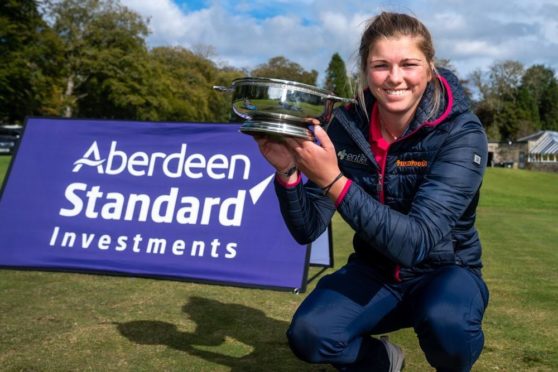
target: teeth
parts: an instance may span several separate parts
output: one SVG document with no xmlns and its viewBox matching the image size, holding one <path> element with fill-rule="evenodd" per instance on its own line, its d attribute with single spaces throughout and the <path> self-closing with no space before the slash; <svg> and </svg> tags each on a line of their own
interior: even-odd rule
<svg viewBox="0 0 558 372">
<path fill-rule="evenodd" d="M 385 92 L 389 95 L 396 95 L 400 96 L 405 94 L 409 91 L 405 89 L 406 90 L 385 90 Z"/>
</svg>

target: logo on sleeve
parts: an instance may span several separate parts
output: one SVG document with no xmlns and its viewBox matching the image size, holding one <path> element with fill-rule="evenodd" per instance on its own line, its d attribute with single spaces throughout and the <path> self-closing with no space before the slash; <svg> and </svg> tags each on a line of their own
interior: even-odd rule
<svg viewBox="0 0 558 372">
<path fill-rule="evenodd" d="M 476 165 L 480 166 L 482 161 L 482 157 L 478 154 L 475 153 L 473 157 L 473 161 Z"/>
<path fill-rule="evenodd" d="M 348 153 L 345 149 L 338 152 L 337 155 L 340 160 L 346 161 L 363 165 L 367 165 L 367 159 L 365 155 L 361 153 L 358 154 Z"/>
</svg>

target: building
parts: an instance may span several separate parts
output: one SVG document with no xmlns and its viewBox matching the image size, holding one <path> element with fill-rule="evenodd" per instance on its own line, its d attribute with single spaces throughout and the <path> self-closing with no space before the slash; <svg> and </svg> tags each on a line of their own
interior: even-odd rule
<svg viewBox="0 0 558 372">
<path fill-rule="evenodd" d="M 520 138 L 514 142 L 489 142 L 488 147 L 489 154 L 488 161 L 488 166 L 528 169 L 558 172 L 558 132 L 554 131 L 539 131 L 528 136 Z"/>
<path fill-rule="evenodd" d="M 527 142 L 523 141 L 517 141 L 515 142 L 510 141 L 506 142 L 488 142 L 488 160 L 487 165 L 491 167 L 495 167 L 518 168 L 523 169 L 527 167 L 526 161 L 528 149 L 527 148 Z"/>
<path fill-rule="evenodd" d="M 530 169 L 553 171 L 558 172 L 558 132 L 554 131 L 541 131 L 529 136 L 525 137 L 519 140 L 525 140 L 528 144 L 528 160 L 527 160 Z"/>
</svg>

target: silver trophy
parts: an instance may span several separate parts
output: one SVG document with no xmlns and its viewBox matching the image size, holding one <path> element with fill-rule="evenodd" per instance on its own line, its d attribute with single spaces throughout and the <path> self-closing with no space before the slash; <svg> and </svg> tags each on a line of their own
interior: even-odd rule
<svg viewBox="0 0 558 372">
<path fill-rule="evenodd" d="M 333 110 L 337 104 L 354 103 L 356 100 L 334 96 L 331 92 L 313 86 L 292 81 L 268 78 L 248 77 L 234 80 L 231 87 L 214 86 L 214 89 L 232 94 L 232 114 L 240 117 L 243 122 L 240 129 L 242 133 L 253 135 L 258 134 L 266 134 L 284 136 L 290 136 L 313 140 L 313 136 L 308 129 L 308 118 L 318 119 L 322 125 L 330 122 Z"/>
</svg>

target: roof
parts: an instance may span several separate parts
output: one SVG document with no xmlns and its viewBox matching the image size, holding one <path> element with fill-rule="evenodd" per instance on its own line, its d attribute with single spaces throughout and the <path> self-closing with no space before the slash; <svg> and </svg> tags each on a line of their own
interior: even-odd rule
<svg viewBox="0 0 558 372">
<path fill-rule="evenodd" d="M 540 130 L 536 132 L 527 136 L 517 139 L 516 143 L 517 142 L 523 142 L 537 140 L 543 135 L 548 131 L 546 131 Z"/>
<path fill-rule="evenodd" d="M 558 154 L 558 132 L 552 131 L 545 131 L 542 135 L 533 145 L 530 150 L 530 153 L 535 154 Z"/>
</svg>

